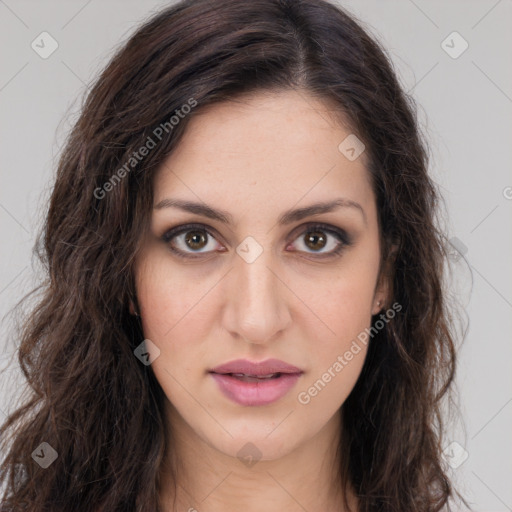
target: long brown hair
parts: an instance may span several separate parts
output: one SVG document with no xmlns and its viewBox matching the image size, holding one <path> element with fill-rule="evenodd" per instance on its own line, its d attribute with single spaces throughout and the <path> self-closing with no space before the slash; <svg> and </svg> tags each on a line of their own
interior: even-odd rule
<svg viewBox="0 0 512 512">
<path fill-rule="evenodd" d="M 2 504 L 9 509 L 37 511 L 158 511 L 159 472 L 167 444 L 173 441 L 164 436 L 163 393 L 152 372 L 133 355 L 144 338 L 139 321 L 127 309 L 134 294 L 133 263 L 140 247 L 141 235 L 148 226 L 152 205 L 152 174 L 180 141 L 189 120 L 204 106 L 260 90 L 298 90 L 329 101 L 366 147 L 368 170 L 376 196 L 382 241 L 382 265 L 389 261 L 392 244 L 397 246 L 390 272 L 394 292 L 390 303 L 398 302 L 403 309 L 372 338 L 360 378 L 344 405 L 340 487 L 350 480 L 359 498 L 360 512 L 429 512 L 444 509 L 454 492 L 441 457 L 442 431 L 441 400 L 453 383 L 455 364 L 455 335 L 443 285 L 444 265 L 448 254 L 437 216 L 441 198 L 428 173 L 428 147 L 418 127 L 415 102 L 401 87 L 386 52 L 346 10 L 322 0 L 185 0 L 153 15 L 118 50 L 92 87 L 60 158 L 46 220 L 36 248 L 48 275 L 37 304 L 23 324 L 18 358 L 29 389 L 25 402 L 6 419 L 0 430 L 5 456 L 0 467 L 0 481 L 6 486 Z M 45 441 L 59 454 L 46 470 L 34 462 L 31 453 Z M 136 158 L 142 146 L 151 147 L 143 158 Z"/>
</svg>

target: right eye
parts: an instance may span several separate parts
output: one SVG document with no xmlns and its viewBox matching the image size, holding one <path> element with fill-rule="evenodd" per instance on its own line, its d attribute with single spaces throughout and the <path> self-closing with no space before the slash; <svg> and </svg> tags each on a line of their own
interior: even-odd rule
<svg viewBox="0 0 512 512">
<path fill-rule="evenodd" d="M 163 241 L 169 245 L 170 250 L 180 257 L 187 258 L 198 258 L 197 254 L 211 253 L 215 249 L 216 245 L 213 241 L 215 239 L 212 233 L 202 224 L 189 224 L 176 227 L 166 232 L 162 237 Z"/>
</svg>

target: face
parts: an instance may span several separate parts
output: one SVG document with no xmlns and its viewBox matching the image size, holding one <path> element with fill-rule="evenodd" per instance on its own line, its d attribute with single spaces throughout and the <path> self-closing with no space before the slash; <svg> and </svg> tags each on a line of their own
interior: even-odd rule
<svg viewBox="0 0 512 512">
<path fill-rule="evenodd" d="M 367 351 L 366 344 L 354 341 L 371 323 L 371 315 L 378 313 L 377 299 L 386 300 L 384 287 L 378 285 L 380 249 L 376 205 L 363 155 L 349 160 L 337 147 L 352 132 L 334 121 L 327 104 L 303 93 L 285 92 L 257 95 L 208 107 L 190 121 L 181 143 L 155 175 L 152 223 L 136 266 L 136 289 L 144 336 L 154 344 L 152 369 L 168 399 L 168 419 L 173 429 L 191 432 L 197 441 L 235 458 L 248 441 L 257 447 L 262 460 L 272 460 L 286 455 L 321 432 L 337 424 L 339 410 L 358 379 Z M 264 365 L 258 379 L 210 372 L 221 365 L 241 359 L 256 363 L 277 359 L 296 369 Z M 305 207 L 339 201 L 333 209 L 307 213 Z M 207 210 L 179 208 L 177 202 L 198 203 Z M 230 372 L 257 375 L 255 368 L 242 366 Z M 282 374 L 265 380 L 262 373 L 278 373 Z M 221 211 L 214 219 L 207 213 Z"/>
</svg>

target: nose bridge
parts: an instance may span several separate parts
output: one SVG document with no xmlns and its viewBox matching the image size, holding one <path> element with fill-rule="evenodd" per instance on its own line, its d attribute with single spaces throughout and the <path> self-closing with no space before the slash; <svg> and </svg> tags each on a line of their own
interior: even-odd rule
<svg viewBox="0 0 512 512">
<path fill-rule="evenodd" d="M 289 318 L 287 314 L 285 299 L 283 295 L 283 284 L 273 270 L 272 252 L 269 248 L 265 249 L 255 240 L 249 237 L 237 247 L 234 265 L 232 295 L 229 299 L 231 312 L 229 329 L 234 333 L 253 343 L 262 343 L 268 340 L 285 327 Z"/>
</svg>

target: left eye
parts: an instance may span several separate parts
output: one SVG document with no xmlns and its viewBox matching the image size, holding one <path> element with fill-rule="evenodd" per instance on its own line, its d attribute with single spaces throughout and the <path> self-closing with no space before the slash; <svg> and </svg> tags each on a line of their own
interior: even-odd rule
<svg viewBox="0 0 512 512">
<path fill-rule="evenodd" d="M 333 228 L 329 228 L 323 225 L 314 225 L 309 227 L 295 240 L 299 240 L 299 250 L 302 250 L 301 246 L 307 249 L 303 251 L 307 253 L 309 248 L 313 250 L 312 254 L 318 254 L 322 256 L 337 255 L 346 246 L 351 244 L 348 237 L 343 231 Z M 323 249 L 327 249 L 321 253 Z"/>
<path fill-rule="evenodd" d="M 180 257 L 188 258 L 194 258 L 198 254 L 209 253 L 215 250 L 215 238 L 213 234 L 202 225 L 186 225 L 171 229 L 161 237 L 168 244 L 171 250 Z M 299 240 L 299 252 L 305 252 L 313 255 L 317 254 L 321 257 L 335 255 L 341 252 L 345 246 L 351 245 L 350 239 L 344 231 L 337 228 L 326 226 L 322 224 L 309 225 L 294 241 Z"/>
</svg>

